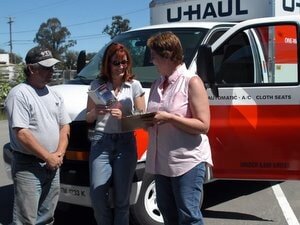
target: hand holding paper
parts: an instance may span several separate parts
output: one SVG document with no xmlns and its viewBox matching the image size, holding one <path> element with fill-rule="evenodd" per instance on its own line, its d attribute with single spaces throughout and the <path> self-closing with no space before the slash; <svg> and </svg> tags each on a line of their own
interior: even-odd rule
<svg viewBox="0 0 300 225">
<path fill-rule="evenodd" d="M 153 119 L 156 113 L 154 112 L 150 112 L 152 113 L 146 113 L 135 115 L 127 116 L 122 118 L 122 130 L 124 131 L 128 131 L 137 129 L 146 128 L 153 125 Z"/>
</svg>

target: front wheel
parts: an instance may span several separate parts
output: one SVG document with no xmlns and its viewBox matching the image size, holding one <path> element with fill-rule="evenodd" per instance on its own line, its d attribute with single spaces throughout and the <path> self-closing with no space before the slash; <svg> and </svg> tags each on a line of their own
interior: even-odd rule
<svg viewBox="0 0 300 225">
<path fill-rule="evenodd" d="M 130 210 L 131 214 L 131 218 L 136 224 L 143 225 L 163 225 L 163 219 L 157 205 L 155 184 L 154 177 L 154 176 L 149 174 L 145 174 L 144 178 L 143 178 L 141 190 L 139 194 L 138 200 L 135 205 L 132 205 Z"/>
<path fill-rule="evenodd" d="M 145 174 L 143 179 L 142 184 L 141 190 L 139 194 L 138 200 L 136 204 L 132 205 L 130 209 L 131 217 L 131 222 L 132 220 L 135 225 L 162 225 L 164 224 L 162 215 L 158 208 L 157 203 L 154 176 L 149 174 Z M 201 198 L 199 204 L 200 209 L 201 207 L 203 202 L 204 190 L 203 190 Z"/>
</svg>

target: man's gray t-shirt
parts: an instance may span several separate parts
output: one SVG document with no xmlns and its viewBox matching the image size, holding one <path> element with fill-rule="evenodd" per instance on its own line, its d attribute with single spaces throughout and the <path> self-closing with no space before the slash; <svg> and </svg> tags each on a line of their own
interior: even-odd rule
<svg viewBox="0 0 300 225">
<path fill-rule="evenodd" d="M 5 107 L 9 117 L 9 130 L 11 146 L 13 150 L 22 152 L 23 153 L 31 154 L 20 144 L 16 137 L 15 132 L 13 132 L 13 128 L 25 128 L 29 129 L 37 140 L 41 144 L 50 152 L 55 152 L 58 146 L 60 125 L 70 124 L 71 120 L 65 109 L 64 103 L 62 97 L 52 90 L 51 87 L 46 86 L 42 89 L 36 89 L 26 83 L 22 83 L 13 88 L 9 93 L 5 102 Z"/>
</svg>

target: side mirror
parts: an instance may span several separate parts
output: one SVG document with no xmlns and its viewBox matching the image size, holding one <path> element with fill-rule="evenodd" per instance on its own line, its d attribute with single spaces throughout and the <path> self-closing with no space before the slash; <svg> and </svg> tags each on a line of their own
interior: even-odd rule
<svg viewBox="0 0 300 225">
<path fill-rule="evenodd" d="M 77 74 L 85 67 L 86 63 L 86 52 L 83 50 L 81 51 L 80 52 L 77 59 Z"/>
<path fill-rule="evenodd" d="M 206 86 L 207 87 L 211 88 L 213 94 L 217 97 L 219 96 L 218 88 L 216 83 L 215 81 L 215 77 L 213 61 L 213 57 L 211 47 L 210 45 L 202 45 L 198 48 L 197 61 L 197 73 L 200 77 Z"/>
</svg>

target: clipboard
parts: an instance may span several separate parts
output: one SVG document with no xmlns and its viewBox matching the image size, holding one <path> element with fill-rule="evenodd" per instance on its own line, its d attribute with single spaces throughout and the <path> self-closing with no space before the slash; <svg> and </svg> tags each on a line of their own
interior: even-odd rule
<svg viewBox="0 0 300 225">
<path fill-rule="evenodd" d="M 142 129 L 146 128 L 151 125 L 151 124 L 156 113 L 157 112 L 152 112 L 150 113 L 145 113 L 134 115 L 126 116 L 121 119 L 122 132 L 123 131 L 129 131 L 138 129 Z"/>
</svg>

